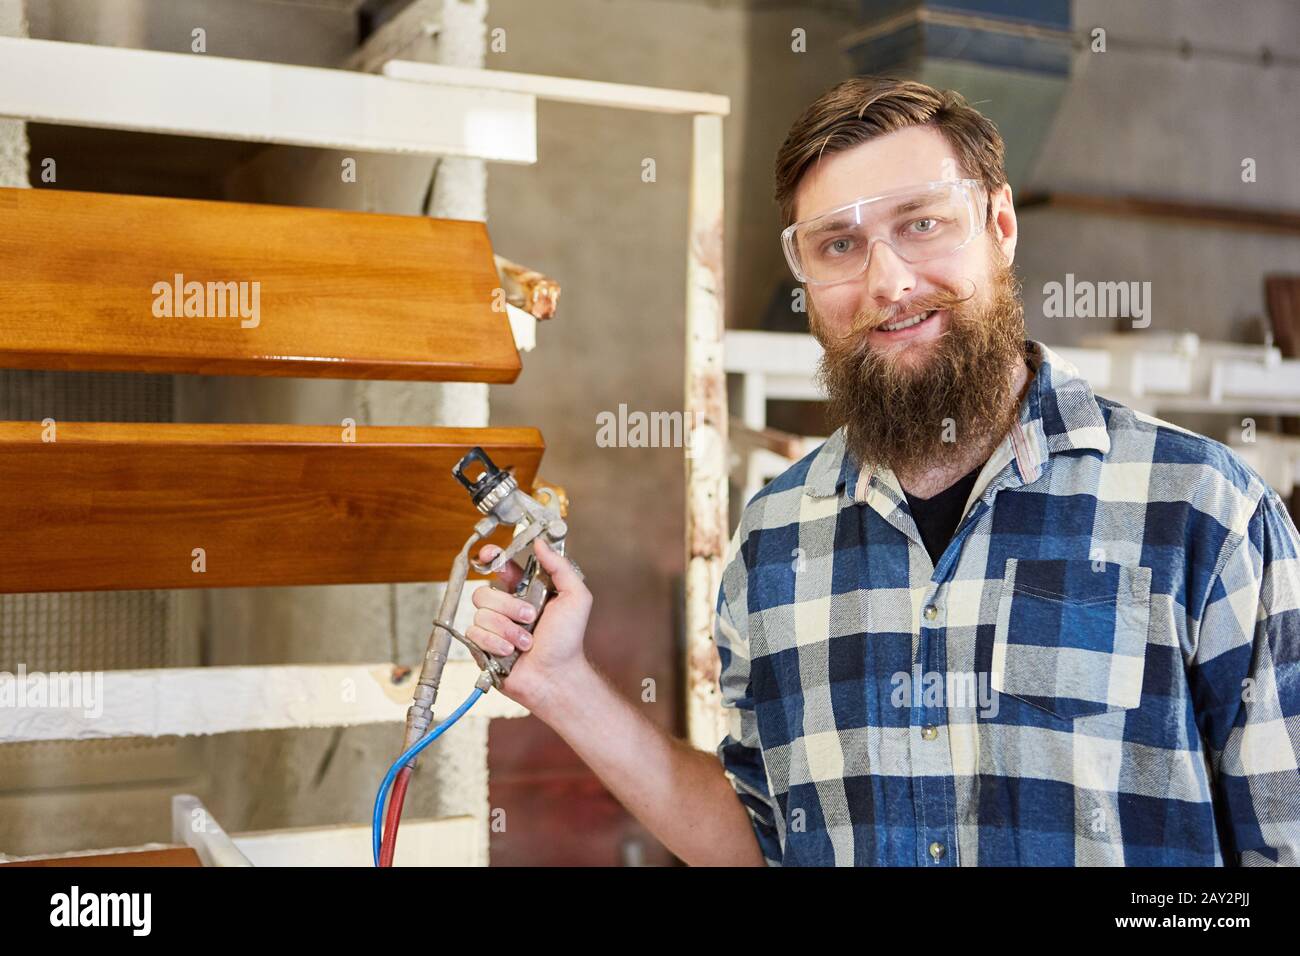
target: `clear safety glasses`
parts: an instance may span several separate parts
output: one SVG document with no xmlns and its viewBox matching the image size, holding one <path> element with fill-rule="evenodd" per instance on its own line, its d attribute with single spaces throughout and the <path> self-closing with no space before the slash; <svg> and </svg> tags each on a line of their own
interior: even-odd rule
<svg viewBox="0 0 1300 956">
<path fill-rule="evenodd" d="M 984 230 L 985 196 L 979 180 L 965 179 L 930 182 L 857 200 L 786 228 L 780 236 L 787 261 L 797 280 L 813 284 L 840 282 L 860 276 L 866 269 L 875 240 L 884 241 L 901 258 L 911 264 L 950 255 L 976 238 Z"/>
</svg>

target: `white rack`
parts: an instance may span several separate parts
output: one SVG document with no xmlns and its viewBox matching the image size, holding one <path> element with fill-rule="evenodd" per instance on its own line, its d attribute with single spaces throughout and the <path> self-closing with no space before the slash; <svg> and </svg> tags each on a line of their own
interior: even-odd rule
<svg viewBox="0 0 1300 956">
<path fill-rule="evenodd" d="M 536 96 L 475 86 L 466 82 L 440 86 L 410 83 L 361 72 L 33 39 L 0 37 L 0 116 L 35 122 L 278 144 L 432 156 L 454 156 L 520 164 L 536 163 Z M 483 74 L 476 69 L 441 67 L 456 74 Z"/>
<path fill-rule="evenodd" d="M 725 335 L 725 370 L 735 381 L 735 404 L 740 411 L 731 424 L 731 452 L 729 466 L 741 489 L 741 504 L 745 504 L 768 482 L 825 439 L 818 436 L 793 436 L 794 440 L 779 450 L 763 439 L 767 426 L 767 401 L 772 400 L 824 401 L 825 396 L 814 380 L 822 348 L 812 335 L 744 330 L 728 330 Z"/>
<path fill-rule="evenodd" d="M 1050 347 L 1062 357 L 1074 364 L 1095 392 L 1152 415 L 1195 412 L 1238 414 L 1246 418 L 1262 415 L 1300 416 L 1300 360 L 1284 359 L 1276 347 L 1201 340 L 1195 333 L 1091 336 L 1079 347 Z M 824 399 L 813 380 L 822 348 L 812 335 L 735 330 L 726 332 L 727 372 L 737 376 L 741 423 L 748 432 L 747 441 L 736 443 L 731 468 L 747 499 L 823 438 L 798 436 L 802 441 L 786 442 L 792 453 L 781 455 L 754 435 L 766 428 L 766 401 L 774 399 Z M 1254 431 L 1252 441 L 1238 437 L 1242 429 L 1230 430 L 1228 443 L 1282 495 L 1287 497 L 1300 480 L 1300 438 Z"/>
<path fill-rule="evenodd" d="M 372 838 L 369 826 L 357 825 L 294 828 L 227 834 L 210 811 L 194 795 L 180 794 L 172 800 L 172 844 L 192 847 L 205 866 L 235 867 L 254 866 L 337 866 L 360 867 L 372 865 Z M 476 829 L 479 823 L 473 817 L 461 816 L 432 820 L 410 819 L 403 822 L 394 861 L 396 866 L 431 866 L 484 865 L 488 862 L 477 851 Z"/>
<path fill-rule="evenodd" d="M 1300 415 L 1300 360 L 1284 359 L 1273 345 L 1253 345 L 1203 340 L 1193 333 L 1145 333 L 1090 336 L 1082 339 L 1082 347 L 1055 349 L 1076 364 L 1095 387 L 1113 398 L 1152 413 L 1193 412 Z"/>
<path fill-rule="evenodd" d="M 204 867 L 368 867 L 372 865 L 372 838 L 369 825 L 344 825 L 227 833 L 212 813 L 196 796 L 180 793 L 171 799 L 171 842 L 73 851 L 51 855 L 6 857 L 0 854 L 0 863 L 144 852 L 190 846 Z M 408 819 L 403 822 L 394 861 L 397 866 L 458 866 L 487 864 L 478 835 L 479 821 L 470 815 L 433 819 Z"/>
<path fill-rule="evenodd" d="M 727 537 L 726 402 L 722 368 L 723 200 L 722 118 L 730 112 L 728 98 L 709 94 L 394 60 L 378 64 L 381 74 L 0 36 L 0 117 L 27 121 L 269 143 L 530 164 L 537 161 L 536 101 L 540 99 L 691 116 L 693 138 L 687 242 L 686 412 L 696 424 L 694 454 L 687 458 L 687 596 L 688 726 L 696 745 L 713 750 L 723 727 L 717 689 L 716 655 L 712 651 L 712 614 Z M 104 736 L 226 732 L 270 726 L 331 726 L 403 718 L 410 688 L 401 686 L 393 700 L 375 674 L 392 670 L 389 664 L 336 667 L 182 669 L 108 673 L 106 695 L 143 694 L 138 707 L 124 708 L 118 723 L 90 725 L 73 717 L 51 722 L 29 708 L 0 711 L 0 741 L 49 740 Z M 341 711 L 323 690 L 343 678 L 365 688 L 365 704 Z M 227 706 L 209 708 L 197 705 L 215 680 L 231 693 Z M 531 348 L 532 323 L 511 312 L 519 347 Z M 525 711 L 491 693 L 490 716 L 518 716 Z M 266 717 L 262 694 L 288 694 L 289 705 Z M 446 677 L 454 685 L 468 676 L 452 662 Z"/>
</svg>

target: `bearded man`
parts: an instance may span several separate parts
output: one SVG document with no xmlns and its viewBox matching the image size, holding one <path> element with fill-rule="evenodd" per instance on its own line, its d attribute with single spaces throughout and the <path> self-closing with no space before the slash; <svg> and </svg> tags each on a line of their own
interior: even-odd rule
<svg viewBox="0 0 1300 956">
<path fill-rule="evenodd" d="M 834 434 L 748 501 L 728 551 L 714 625 L 729 729 L 714 756 L 667 737 L 610 688 L 581 652 L 591 596 L 561 557 L 542 557 L 560 592 L 529 643 L 517 600 L 480 588 L 471 639 L 523 653 L 504 689 L 558 731 L 655 835 L 686 862 L 786 865 L 1295 865 L 1300 851 L 1300 536 L 1277 494 L 1227 446 L 1096 395 L 1074 367 L 1026 333 L 1012 266 L 1019 230 L 995 126 L 956 94 L 913 82 L 854 77 L 827 91 L 798 118 L 776 157 L 776 198 L 783 220 L 782 245 L 793 275 L 806 286 L 810 329 L 825 348 L 820 372 Z"/>
</svg>

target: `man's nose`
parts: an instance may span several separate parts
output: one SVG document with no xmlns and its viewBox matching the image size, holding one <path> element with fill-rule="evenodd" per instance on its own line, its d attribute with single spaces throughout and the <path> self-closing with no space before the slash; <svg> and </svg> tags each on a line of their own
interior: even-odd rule
<svg viewBox="0 0 1300 956">
<path fill-rule="evenodd" d="M 877 307 L 886 308 L 898 301 L 916 287 L 916 276 L 907 263 L 883 240 L 874 239 L 870 247 L 868 265 L 864 278 L 868 293 Z"/>
</svg>

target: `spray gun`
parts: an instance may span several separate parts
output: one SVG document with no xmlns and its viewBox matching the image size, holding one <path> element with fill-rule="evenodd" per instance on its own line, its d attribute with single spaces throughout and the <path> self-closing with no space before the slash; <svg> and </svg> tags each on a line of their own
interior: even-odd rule
<svg viewBox="0 0 1300 956">
<path fill-rule="evenodd" d="M 542 485 L 536 489 L 541 501 L 521 491 L 512 472 L 499 470 L 483 450 L 476 446 L 457 463 L 451 473 L 468 490 L 477 509 L 484 515 L 454 561 L 428 647 L 412 705 L 408 711 L 405 747 L 411 747 L 427 732 L 452 637 L 464 644 L 482 672 L 475 686 L 485 692 L 493 687 L 500 689 L 518 657 L 518 650 L 505 657 L 492 656 L 454 628 L 453 622 L 470 566 L 484 576 L 494 574 L 521 552 L 529 551 L 523 575 L 513 594 L 533 606 L 535 616 L 525 628 L 531 632 L 553 590 L 548 573 L 540 567 L 531 545 L 539 536 L 563 556 L 568 525 L 562 518 L 566 504 L 560 492 Z M 473 548 L 503 524 L 518 525 L 523 524 L 507 548 L 486 565 L 470 557 Z M 466 475 L 466 469 L 476 461 L 484 470 L 475 480 Z"/>
<path fill-rule="evenodd" d="M 375 861 L 379 866 L 391 865 L 405 792 L 419 752 L 467 711 L 475 700 L 494 686 L 499 690 L 518 658 L 517 649 L 506 656 L 491 655 L 454 628 L 454 620 L 470 567 L 482 575 L 493 575 L 518 555 L 528 552 L 523 574 L 513 593 L 533 607 L 534 614 L 526 629 L 532 631 L 553 591 L 549 574 L 540 566 L 533 545 L 542 536 L 555 552 L 564 555 L 567 526 L 564 517 L 568 504 L 561 490 L 537 484 L 537 499 L 521 491 L 511 470 L 500 470 L 480 447 L 474 447 L 452 469 L 453 476 L 466 488 L 479 512 L 483 514 L 453 562 L 440 608 L 436 617 L 412 703 L 408 710 L 403 752 L 387 773 L 376 798 L 372 832 Z M 433 732 L 429 731 L 441 679 L 453 637 L 465 645 L 481 672 L 470 698 Z M 504 524 L 517 527 L 511 543 L 486 565 L 471 557 L 474 547 Z M 474 479 L 465 472 L 476 462 L 484 470 Z M 390 785 L 393 789 L 384 826 L 384 801 Z"/>
</svg>

